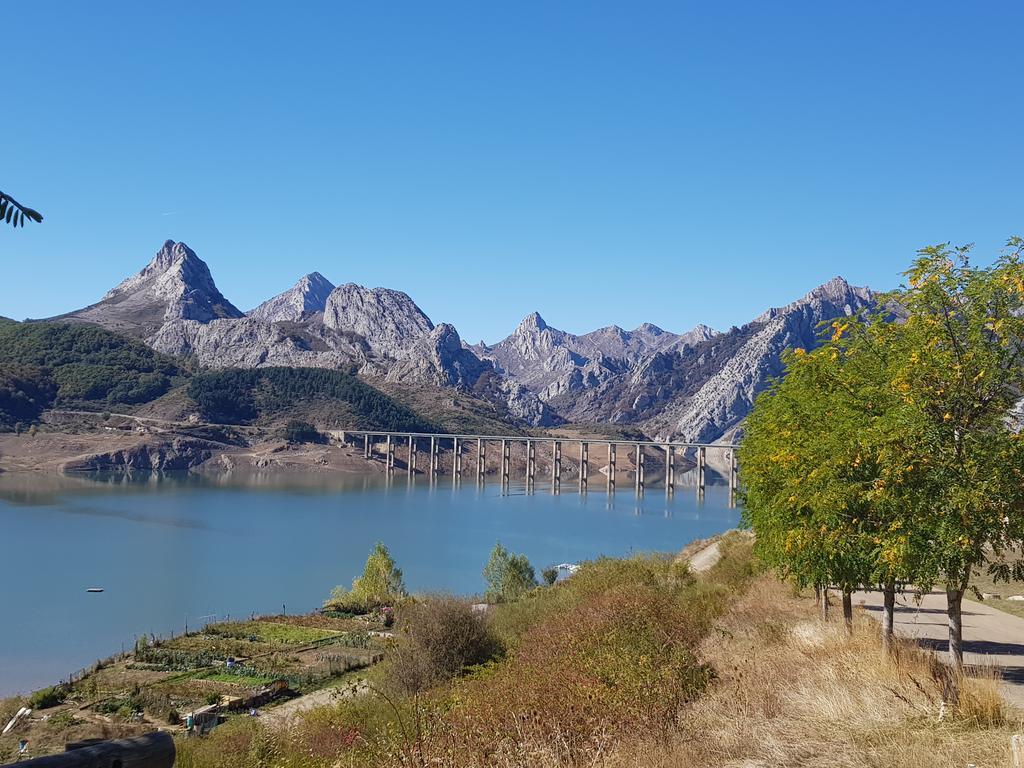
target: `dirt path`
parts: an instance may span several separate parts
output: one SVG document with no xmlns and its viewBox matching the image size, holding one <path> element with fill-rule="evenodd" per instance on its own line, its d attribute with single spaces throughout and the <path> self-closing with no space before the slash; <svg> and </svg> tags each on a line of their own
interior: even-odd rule
<svg viewBox="0 0 1024 768">
<path fill-rule="evenodd" d="M 1004 694 L 1007 700 L 1017 706 L 1024 707 L 1024 619 L 1003 612 L 984 604 L 964 599 L 963 605 L 963 635 L 966 665 L 995 666 L 1002 675 Z M 945 593 L 934 592 L 924 596 L 919 605 L 913 595 L 898 596 L 895 617 L 895 630 L 901 636 L 916 639 L 923 645 L 943 654 L 948 653 L 948 630 Z M 854 604 L 861 605 L 880 621 L 882 608 L 882 593 L 875 591 L 855 593 Z"/>
<path fill-rule="evenodd" d="M 695 573 L 700 573 L 708 570 L 714 566 L 721 558 L 721 553 L 720 540 L 716 540 L 707 546 L 693 554 L 688 559 L 691 571 Z"/>
<path fill-rule="evenodd" d="M 329 706 L 343 699 L 366 692 L 368 688 L 364 681 L 354 684 L 350 684 L 340 688 L 331 687 L 322 689 L 287 701 L 277 706 L 260 711 L 259 719 L 266 724 L 272 726 L 280 726 L 285 724 L 294 716 L 302 712 L 321 707 Z"/>
</svg>

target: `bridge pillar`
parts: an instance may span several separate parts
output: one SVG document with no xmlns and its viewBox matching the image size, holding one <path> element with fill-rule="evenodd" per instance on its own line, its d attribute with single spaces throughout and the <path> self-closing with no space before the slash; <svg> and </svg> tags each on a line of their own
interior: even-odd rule
<svg viewBox="0 0 1024 768">
<path fill-rule="evenodd" d="M 485 452 L 484 443 L 481 438 L 477 438 L 477 461 L 476 465 L 477 471 L 477 480 L 478 484 L 483 484 L 485 479 Z"/>
<path fill-rule="evenodd" d="M 364 458 L 368 460 L 371 456 L 369 437 L 369 433 L 364 433 L 363 440 Z"/>
<path fill-rule="evenodd" d="M 408 448 L 407 471 L 408 475 L 411 476 L 415 474 L 416 468 L 416 444 L 412 435 L 408 435 Z"/>
<path fill-rule="evenodd" d="M 552 486 L 552 493 L 556 495 L 560 493 L 561 467 L 561 442 L 555 439 L 552 443 L 552 474 L 551 478 Z"/>
<path fill-rule="evenodd" d="M 392 474 L 394 469 L 395 447 L 391 434 L 386 435 L 386 469 L 388 475 Z"/>
<path fill-rule="evenodd" d="M 453 437 L 453 457 L 452 461 L 453 469 L 453 485 L 458 485 L 461 483 L 462 465 L 462 445 L 459 437 Z"/>
<path fill-rule="evenodd" d="M 503 488 L 507 488 L 509 484 L 510 460 L 510 448 L 508 440 L 502 438 L 501 443 L 502 460 L 501 458 L 501 484 Z"/>
<path fill-rule="evenodd" d="M 697 449 L 697 489 L 698 497 L 701 501 L 704 498 L 706 482 L 706 448 L 702 446 Z"/>
<path fill-rule="evenodd" d="M 666 467 L 665 486 L 666 494 L 670 496 L 674 494 L 675 478 L 674 451 L 675 452 L 674 446 L 669 445 L 665 447 L 666 459 Z"/>
<path fill-rule="evenodd" d="M 534 489 L 536 464 L 535 449 L 535 442 L 531 440 L 526 440 L 527 468 L 527 492 L 532 493 Z"/>
<path fill-rule="evenodd" d="M 637 444 L 636 449 L 636 461 L 635 490 L 637 495 L 642 495 L 644 491 L 645 480 L 644 479 L 644 460 L 645 456 L 642 444 Z"/>
<path fill-rule="evenodd" d="M 580 466 L 579 487 L 580 493 L 585 493 L 588 489 L 589 461 L 589 443 L 580 441 Z"/>
<path fill-rule="evenodd" d="M 608 448 L 608 472 L 606 482 L 606 490 L 610 494 L 615 493 L 616 477 L 615 479 L 616 469 L 616 443 L 609 443 Z"/>
<path fill-rule="evenodd" d="M 729 461 L 730 465 L 729 470 L 729 507 L 736 507 L 736 499 L 738 487 L 738 469 L 735 449 L 729 449 Z"/>
<path fill-rule="evenodd" d="M 438 463 L 437 440 L 436 436 L 431 436 L 430 443 L 429 468 L 430 480 L 433 483 L 436 479 L 438 472 Z"/>
</svg>

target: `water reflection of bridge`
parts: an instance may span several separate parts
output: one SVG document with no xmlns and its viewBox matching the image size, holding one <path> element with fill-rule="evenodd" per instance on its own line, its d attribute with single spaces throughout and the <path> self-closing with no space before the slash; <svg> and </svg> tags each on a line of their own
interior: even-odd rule
<svg viewBox="0 0 1024 768">
<path fill-rule="evenodd" d="M 659 484 L 670 497 L 680 487 L 694 485 L 699 497 L 703 497 L 709 476 L 723 476 L 728 486 L 730 506 L 735 504 L 737 485 L 736 445 L 720 443 L 693 443 L 666 441 L 640 441 L 619 439 L 443 434 L 349 430 L 338 430 L 331 433 L 340 443 L 361 446 L 366 460 L 383 459 L 389 477 L 402 470 L 410 476 L 424 474 L 434 483 L 446 468 L 456 486 L 463 481 L 465 459 L 479 484 L 492 472 L 499 476 L 504 488 L 511 482 L 513 465 L 522 469 L 528 493 L 535 490 L 539 464 L 543 465 L 552 493 L 561 493 L 564 473 L 570 477 L 575 474 L 578 491 L 585 494 L 591 486 L 591 472 L 595 462 L 605 462 L 596 469 L 603 476 L 606 492 L 613 493 L 620 478 L 631 481 L 638 496 Z M 489 446 L 501 448 L 496 461 L 488 451 Z M 425 454 L 426 466 L 421 469 L 418 463 L 420 453 Z M 447 467 L 442 468 L 442 453 L 450 454 Z M 709 455 L 722 472 L 709 467 Z M 547 449 L 538 457 L 539 444 Z"/>
</svg>

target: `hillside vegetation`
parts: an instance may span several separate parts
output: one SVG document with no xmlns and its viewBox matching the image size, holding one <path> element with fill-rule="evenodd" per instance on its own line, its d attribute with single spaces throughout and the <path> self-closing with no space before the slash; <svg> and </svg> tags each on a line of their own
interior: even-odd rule
<svg viewBox="0 0 1024 768">
<path fill-rule="evenodd" d="M 358 428 L 381 428 L 399 431 L 428 432 L 439 431 L 434 426 L 409 409 L 348 373 L 329 369 L 271 367 L 258 369 L 229 369 L 205 372 L 194 376 L 188 384 L 187 392 L 206 419 L 219 423 L 248 424 L 277 415 L 289 414 L 300 408 L 305 412 L 316 409 L 322 422 Z"/>
<path fill-rule="evenodd" d="M 128 409 L 158 400 L 173 390 L 184 391 L 207 421 L 229 424 L 269 423 L 299 417 L 322 425 L 412 431 L 441 431 L 410 409 L 349 373 L 325 369 L 277 368 L 197 372 L 176 359 L 156 352 L 140 341 L 91 325 L 53 322 L 25 323 L 0 321 L 0 432 L 36 422 L 49 407 L 98 411 Z"/>
<path fill-rule="evenodd" d="M 486 616 L 450 597 L 418 596 L 397 604 L 397 636 L 358 693 L 276 723 L 270 718 L 235 717 L 205 738 L 179 740 L 178 764 L 183 768 L 284 766 L 288 768 L 446 766 L 593 768 L 787 765 L 797 767 L 1010 765 L 1010 740 L 1018 715 L 1005 707 L 991 676 L 961 679 L 959 705 L 941 708 L 949 673 L 927 652 L 902 642 L 895 656 L 878 648 L 875 623 L 859 615 L 850 634 L 840 621 L 821 621 L 812 602 L 761 570 L 747 537 L 730 535 L 722 539 L 723 559 L 700 576 L 669 556 L 644 556 L 588 562 L 566 582 L 534 588 L 516 600 L 493 605 Z"/>
<path fill-rule="evenodd" d="M 155 352 L 141 342 L 115 334 L 95 326 L 58 323 L 25 323 L 3 322 L 0 326 L 0 428 L 10 429 L 18 422 L 28 423 L 37 420 L 42 410 L 55 406 L 103 409 L 149 402 L 166 393 L 188 375 L 175 360 Z"/>
</svg>

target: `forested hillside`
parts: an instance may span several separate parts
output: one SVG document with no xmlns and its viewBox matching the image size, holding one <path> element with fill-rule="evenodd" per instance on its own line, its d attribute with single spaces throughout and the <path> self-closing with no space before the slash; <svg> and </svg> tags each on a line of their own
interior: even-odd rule
<svg viewBox="0 0 1024 768">
<path fill-rule="evenodd" d="M 321 417 L 319 421 L 355 427 L 427 432 L 439 430 L 411 410 L 358 379 L 355 375 L 330 369 L 272 367 L 257 369 L 227 369 L 202 373 L 192 378 L 186 391 L 207 420 L 221 423 L 246 424 L 277 415 L 317 414 Z"/>
<path fill-rule="evenodd" d="M 381 429 L 437 431 L 436 427 L 352 374 L 327 369 L 277 368 L 197 372 L 171 357 L 158 353 L 139 341 L 93 325 L 49 322 L 31 323 L 0 321 L 0 432 L 38 421 L 43 410 L 56 407 L 100 411 L 132 408 L 156 400 L 176 388 L 183 388 L 204 420 L 233 424 L 275 421 L 280 418 L 302 417 L 321 424 Z"/>
</svg>

